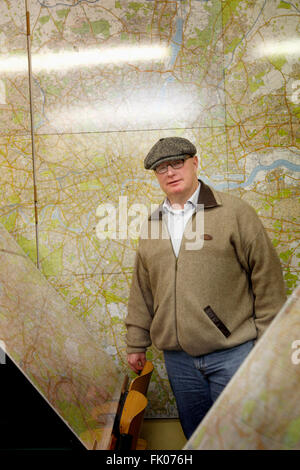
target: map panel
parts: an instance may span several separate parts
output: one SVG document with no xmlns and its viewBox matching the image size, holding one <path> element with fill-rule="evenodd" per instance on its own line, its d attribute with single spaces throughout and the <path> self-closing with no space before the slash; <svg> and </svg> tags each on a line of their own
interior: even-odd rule
<svg viewBox="0 0 300 470">
<path fill-rule="evenodd" d="M 151 132 L 146 133 L 134 132 L 102 134 L 73 134 L 37 136 L 36 143 L 37 166 L 39 170 L 37 176 L 39 191 L 39 242 L 41 270 L 50 282 L 56 287 L 66 300 L 78 313 L 90 331 L 102 346 L 125 371 L 127 367 L 124 320 L 127 312 L 127 303 L 140 224 L 151 211 L 151 205 L 162 203 L 163 195 L 152 172 L 145 173 L 143 166 L 143 157 L 149 149 L 159 138 L 170 135 L 169 131 Z M 207 175 L 216 183 L 226 169 L 226 158 L 217 159 L 217 155 L 225 155 L 225 130 L 219 127 L 186 131 L 184 135 L 194 141 L 199 150 L 203 149 L 200 177 Z M 171 409 L 176 413 L 166 374 L 162 355 L 153 347 L 148 353 L 149 360 L 155 359 L 156 365 L 149 392 L 150 404 L 146 415 L 168 416 Z M 105 224 L 101 233 L 99 223 L 106 215 L 106 211 L 99 217 L 97 208 L 106 206 L 114 211 L 116 218 L 116 234 L 110 237 Z M 171 135 L 183 135 L 182 131 L 172 130 Z M 125 230 L 122 223 L 125 210 Z"/>
<path fill-rule="evenodd" d="M 243 198 L 253 205 L 262 219 L 281 259 L 288 295 L 296 287 L 299 277 L 299 175 L 300 137 L 299 133 L 300 75 L 299 36 L 300 1 L 291 2 L 278 0 L 270 2 L 265 0 L 253 1 L 223 2 L 223 26 L 226 120 L 228 159 L 227 188 L 239 197 Z M 225 187 L 224 181 L 220 187 Z"/>
<path fill-rule="evenodd" d="M 29 136 L 13 135 L 0 135 L 0 190 L 1 194 L 0 217 L 0 221 L 5 227 L 10 232 L 32 261 L 36 262 L 36 244 L 33 189 L 32 160 L 32 150 L 31 139 Z"/>
<path fill-rule="evenodd" d="M 141 2 L 106 0 L 102 1 L 66 3 L 31 0 L 30 10 L 33 33 L 32 50 L 33 71 L 36 83 L 34 94 L 35 110 L 35 128 L 38 133 L 96 132 L 103 131 L 194 127 L 224 124 L 224 94 L 222 88 L 222 44 L 218 40 L 221 34 L 221 1 L 208 2 L 145 1 Z"/>
<path fill-rule="evenodd" d="M 29 95 L 28 80 L 28 69 L 25 10 L 25 2 L 21 1 L 1 1 L 0 4 L 0 134 L 11 135 L 30 133 Z"/>
<path fill-rule="evenodd" d="M 96 439 L 100 448 L 108 448 L 113 423 L 118 405 L 124 376 L 109 357 L 89 333 L 80 320 L 24 253 L 2 225 L 0 227 L 0 261 L 1 265 L 0 278 L 0 336 L 9 355 L 30 381 L 43 395 L 51 405 L 71 428 L 87 448 L 92 448 Z"/>
<path fill-rule="evenodd" d="M 293 1 L 242 0 L 233 2 L 228 1 L 224 2 L 223 17 L 224 60 L 226 107 L 226 122 L 228 126 L 246 125 L 262 127 L 267 124 L 278 123 L 289 124 L 291 134 L 296 130 L 300 116 L 300 88 L 299 27 L 300 1 Z"/>
<path fill-rule="evenodd" d="M 299 198 L 299 175 L 300 167 L 299 163 L 300 151 L 297 141 L 300 137 L 300 126 L 291 135 L 289 123 L 252 128 L 235 127 L 227 130 L 229 152 L 228 153 L 228 187 L 231 192 L 251 204 L 256 210 L 268 232 L 280 258 L 287 287 L 287 293 L 291 294 L 297 284 L 299 277 L 299 215 L 300 211 Z"/>
</svg>

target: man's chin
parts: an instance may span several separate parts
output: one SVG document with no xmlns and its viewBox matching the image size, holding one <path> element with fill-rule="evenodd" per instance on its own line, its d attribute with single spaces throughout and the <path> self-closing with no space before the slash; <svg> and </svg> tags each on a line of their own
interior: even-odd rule
<svg viewBox="0 0 300 470">
<path fill-rule="evenodd" d="M 169 186 L 167 191 L 166 194 L 168 196 L 177 195 L 182 193 L 183 191 L 183 190 L 182 186 L 178 184 L 179 185 Z"/>
</svg>

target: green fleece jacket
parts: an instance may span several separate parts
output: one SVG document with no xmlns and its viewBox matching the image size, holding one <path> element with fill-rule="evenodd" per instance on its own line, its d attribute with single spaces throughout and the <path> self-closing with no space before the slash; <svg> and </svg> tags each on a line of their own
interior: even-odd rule
<svg viewBox="0 0 300 470">
<path fill-rule="evenodd" d="M 162 205 L 147 221 L 147 233 L 159 231 L 159 237 L 155 239 L 140 237 L 129 298 L 127 317 L 125 321 L 127 329 L 127 353 L 144 352 L 153 343 L 159 350 L 183 350 L 194 357 L 221 349 L 230 348 L 252 339 L 257 339 L 262 335 L 286 300 L 285 291 L 279 258 L 255 210 L 247 203 L 231 195 L 213 190 L 201 181 L 201 186 L 198 203 L 204 205 L 204 232 L 198 249 L 190 249 L 186 235 L 187 230 L 192 227 L 200 212 L 196 211 L 187 225 L 183 237 L 178 258 L 174 254 L 171 241 L 162 216 Z"/>
</svg>

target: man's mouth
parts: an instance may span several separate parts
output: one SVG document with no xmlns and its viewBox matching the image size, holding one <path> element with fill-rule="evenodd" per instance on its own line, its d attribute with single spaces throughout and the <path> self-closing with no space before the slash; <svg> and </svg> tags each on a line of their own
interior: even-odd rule
<svg viewBox="0 0 300 470">
<path fill-rule="evenodd" d="M 170 185 L 174 185 L 180 182 L 180 180 L 173 180 L 175 181 L 171 181 L 167 184 Z"/>
</svg>

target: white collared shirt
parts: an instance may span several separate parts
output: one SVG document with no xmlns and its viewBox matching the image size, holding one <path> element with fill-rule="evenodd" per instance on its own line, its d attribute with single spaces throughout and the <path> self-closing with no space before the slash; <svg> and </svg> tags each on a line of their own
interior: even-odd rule
<svg viewBox="0 0 300 470">
<path fill-rule="evenodd" d="M 197 189 L 187 201 L 184 206 L 184 209 L 174 209 L 171 205 L 168 199 L 166 198 L 163 204 L 163 211 L 166 216 L 167 225 L 173 248 L 176 257 L 178 257 L 179 252 L 182 239 L 185 228 L 187 223 L 196 209 L 200 190 L 201 183 L 199 182 Z"/>
</svg>

